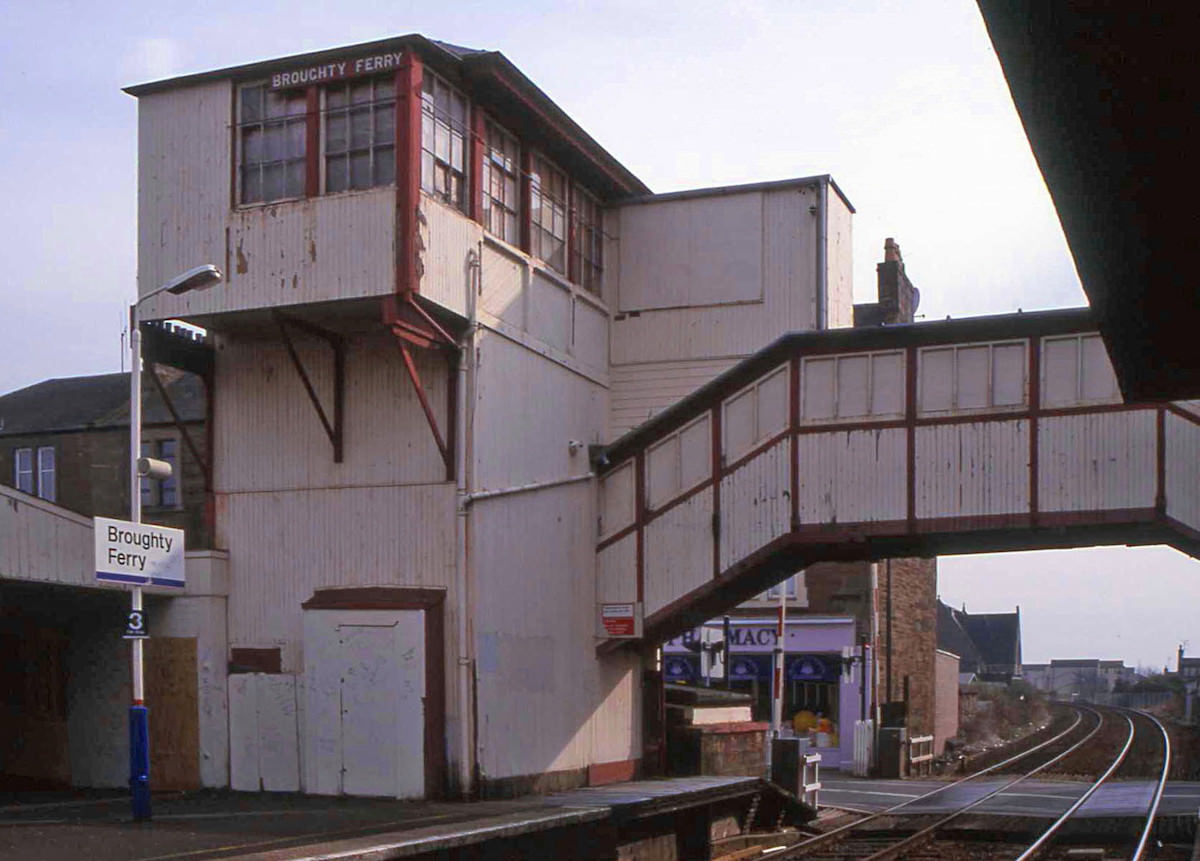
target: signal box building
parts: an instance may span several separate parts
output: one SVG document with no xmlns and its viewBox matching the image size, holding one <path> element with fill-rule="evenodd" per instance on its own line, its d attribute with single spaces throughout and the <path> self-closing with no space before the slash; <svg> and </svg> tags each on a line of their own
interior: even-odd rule
<svg viewBox="0 0 1200 861">
<path fill-rule="evenodd" d="M 635 650 L 596 651 L 596 489 L 588 449 L 607 443 L 786 331 L 851 325 L 851 204 L 828 176 L 655 196 L 502 55 L 408 36 L 128 88 L 139 104 L 139 290 L 143 294 L 193 264 L 216 262 L 226 283 L 205 293 L 157 297 L 142 304 L 144 320 L 179 318 L 208 330 L 212 349 L 215 543 L 229 552 L 228 639 L 233 667 L 228 690 L 232 786 L 413 796 L 476 791 L 498 794 L 633 777 L 642 757 L 640 707 L 643 659 Z"/>
</svg>

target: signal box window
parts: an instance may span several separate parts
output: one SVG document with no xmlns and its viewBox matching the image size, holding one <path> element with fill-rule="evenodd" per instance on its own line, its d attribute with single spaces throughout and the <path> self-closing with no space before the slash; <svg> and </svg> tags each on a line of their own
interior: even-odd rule
<svg viewBox="0 0 1200 861">
<path fill-rule="evenodd" d="M 306 130 L 306 100 L 303 91 L 272 91 L 263 83 L 241 88 L 239 102 L 239 201 L 244 204 L 258 203 L 303 196 L 305 188 Z"/>
<path fill-rule="evenodd" d="M 426 70 L 423 76 L 421 185 L 423 190 L 462 211 L 466 211 L 465 143 L 467 106 L 465 98 L 454 90 L 444 81 Z"/>
<path fill-rule="evenodd" d="M 486 121 L 482 169 L 483 189 L 482 209 L 484 226 L 490 233 L 514 245 L 518 242 L 519 220 L 518 145 L 516 139 L 491 121 Z"/>
<path fill-rule="evenodd" d="M 573 251 L 574 256 L 573 269 L 577 282 L 585 289 L 595 293 L 600 293 L 603 265 L 603 246 L 602 210 L 597 200 L 577 185 L 574 190 L 575 212 L 575 233 Z"/>
<path fill-rule="evenodd" d="M 531 186 L 530 220 L 531 226 L 532 253 L 552 269 L 563 275 L 567 274 L 566 256 L 567 208 L 567 183 L 565 174 L 543 157 L 538 156 L 533 159 L 533 170 L 530 178 Z"/>
<path fill-rule="evenodd" d="M 391 184 L 395 177 L 395 141 L 396 121 L 394 87 L 394 79 L 381 77 L 330 86 L 325 89 L 325 188 L 328 193 Z"/>
</svg>

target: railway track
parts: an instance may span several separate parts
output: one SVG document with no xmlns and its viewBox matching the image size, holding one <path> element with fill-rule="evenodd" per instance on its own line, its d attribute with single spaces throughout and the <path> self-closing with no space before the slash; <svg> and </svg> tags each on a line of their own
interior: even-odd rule
<svg viewBox="0 0 1200 861">
<path fill-rule="evenodd" d="M 1088 858 L 1137 859 L 1156 857 L 1148 852 L 1153 824 L 1170 766 L 1169 740 L 1165 728 L 1152 716 L 1135 711 L 1072 705 L 1074 715 L 1070 725 L 1030 749 L 918 797 L 771 853 L 772 858 L 843 859 L 1003 859 L 1017 861 L 1078 857 L 1082 849 Z M 1056 773 L 1075 776 L 1086 772 L 1091 783 L 1061 816 L 1047 826 L 1045 818 L 1003 817 L 978 810 L 990 799 L 1035 776 Z M 1141 778 L 1154 776 L 1157 785 L 1143 816 L 1088 819 L 1085 831 L 1079 827 L 1078 812 L 1102 785 L 1116 777 Z M 1001 784 L 983 793 L 973 792 L 950 810 L 934 814 L 918 812 L 920 803 L 940 795 L 943 801 L 965 793 L 953 790 L 988 775 L 1005 777 Z M 1081 844 L 1081 830 L 1087 835 Z"/>
</svg>

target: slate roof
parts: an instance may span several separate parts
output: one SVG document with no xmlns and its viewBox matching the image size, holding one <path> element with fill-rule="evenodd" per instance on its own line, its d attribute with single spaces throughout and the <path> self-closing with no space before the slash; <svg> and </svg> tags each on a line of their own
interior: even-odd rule
<svg viewBox="0 0 1200 861">
<path fill-rule="evenodd" d="M 129 373 L 114 373 L 101 375 L 50 379 L 0 396 L 0 437 L 56 432 L 128 427 Z M 197 376 L 160 368 L 169 396 L 184 421 L 199 422 L 205 420 L 205 394 L 202 381 Z M 152 382 L 146 381 L 144 387 L 143 424 L 168 424 L 172 419 Z"/>
<path fill-rule="evenodd" d="M 938 600 L 938 648 L 960 654 L 960 672 L 977 672 L 982 676 L 1019 675 L 1021 667 L 1020 625 L 1019 612 L 998 614 L 972 614 L 953 608 Z"/>
</svg>

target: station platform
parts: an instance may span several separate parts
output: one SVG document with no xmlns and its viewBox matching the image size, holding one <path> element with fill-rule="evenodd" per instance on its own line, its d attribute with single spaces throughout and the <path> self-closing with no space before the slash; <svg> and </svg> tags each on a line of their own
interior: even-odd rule
<svg viewBox="0 0 1200 861">
<path fill-rule="evenodd" d="M 258 793 L 207 792 L 156 798 L 151 822 L 132 822 L 127 794 L 114 792 L 71 798 L 59 794 L 0 799 L 0 858 L 76 859 L 85 856 L 91 861 L 165 861 L 169 859 L 242 858 L 257 861 L 309 861 L 316 858 L 363 859 L 450 857 L 490 841 L 519 841 L 561 850 L 564 845 L 596 843 L 598 834 L 613 840 L 622 828 L 637 830 L 638 821 L 656 821 L 749 798 L 762 791 L 764 783 L 752 777 L 692 777 L 614 784 L 521 799 L 473 802 L 403 802 L 380 799 L 323 797 Z"/>
<path fill-rule="evenodd" d="M 863 812 L 874 812 L 899 804 L 946 785 L 946 781 L 920 780 L 872 780 L 822 774 L 821 807 L 834 807 Z M 974 813 L 1055 818 L 1062 814 L 1089 786 L 1081 781 L 1029 779 L 979 805 Z M 1150 801 L 1155 785 L 1151 780 L 1139 781 L 1115 781 L 1104 785 L 1076 812 L 1078 817 L 1110 817 L 1143 815 Z M 904 808 L 904 813 L 934 813 L 949 812 L 987 794 L 1007 781 L 1002 777 L 985 777 L 955 787 Z M 1200 782 L 1171 781 L 1167 784 L 1159 809 L 1159 816 L 1196 816 L 1200 803 Z"/>
</svg>

